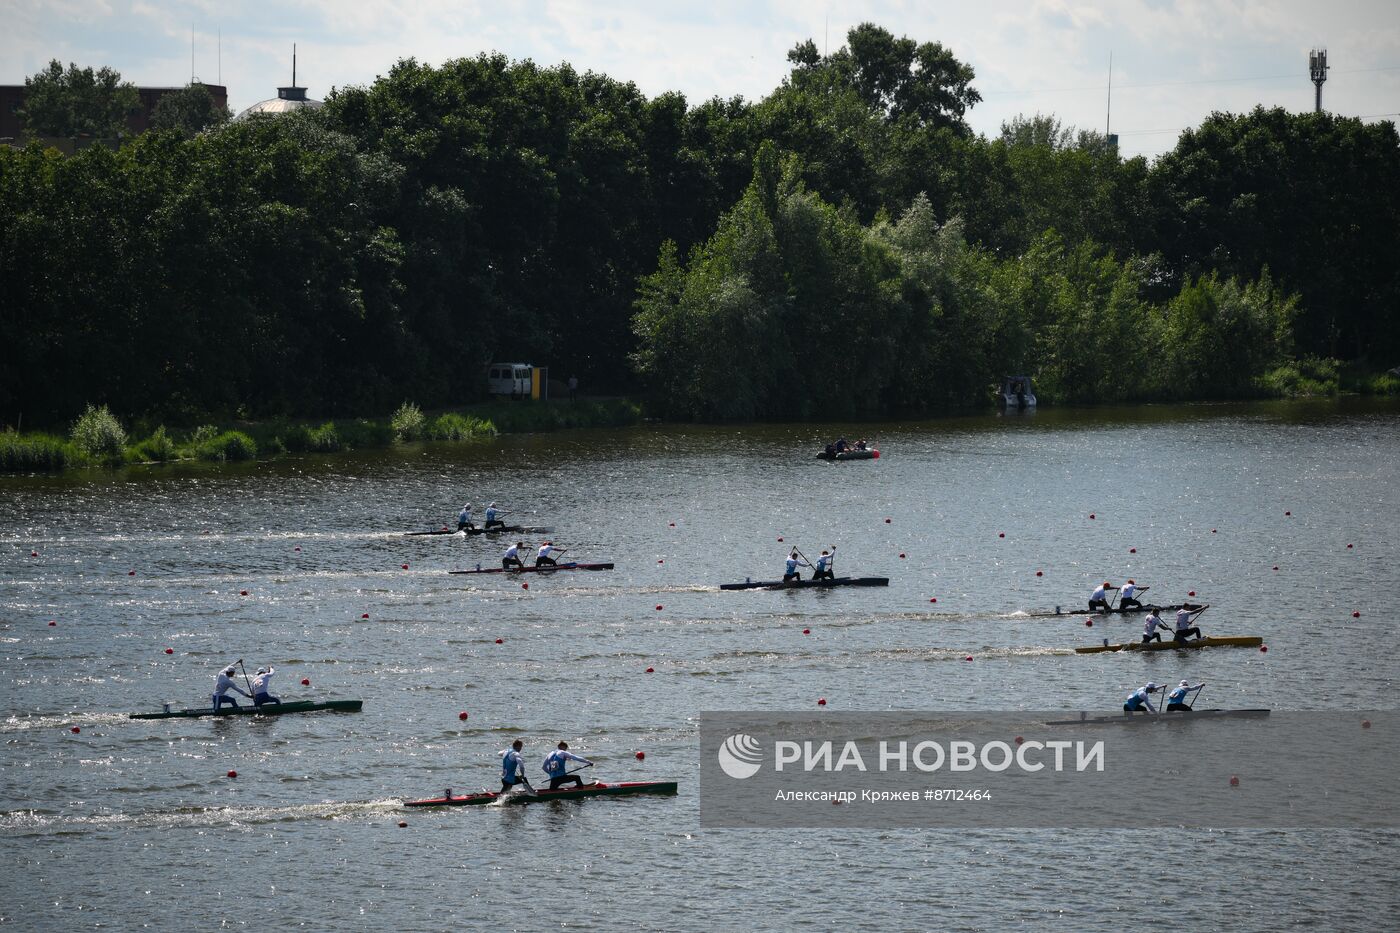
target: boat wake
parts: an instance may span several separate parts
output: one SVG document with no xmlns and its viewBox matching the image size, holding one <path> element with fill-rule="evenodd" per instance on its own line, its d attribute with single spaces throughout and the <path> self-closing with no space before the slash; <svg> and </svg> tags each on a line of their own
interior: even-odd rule
<svg viewBox="0 0 1400 933">
<path fill-rule="evenodd" d="M 277 807 L 211 807 L 191 806 L 147 811 L 74 814 L 42 810 L 17 810 L 0 813 L 0 835 L 12 837 L 45 836 L 109 830 L 115 828 L 249 828 L 271 824 L 317 820 L 330 821 L 371 819 L 396 813 L 401 806 L 401 800 L 393 798 L 358 802 L 333 802 Z"/>
</svg>

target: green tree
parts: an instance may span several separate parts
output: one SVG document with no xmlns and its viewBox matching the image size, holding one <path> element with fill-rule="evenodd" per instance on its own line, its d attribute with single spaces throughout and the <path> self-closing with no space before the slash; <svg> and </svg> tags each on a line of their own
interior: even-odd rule
<svg viewBox="0 0 1400 933">
<path fill-rule="evenodd" d="M 151 117 L 151 128 L 159 130 L 176 130 L 188 137 L 228 121 L 231 115 L 228 107 L 218 104 L 206 85 L 193 83 L 180 90 L 165 94 L 156 104 Z"/>
<path fill-rule="evenodd" d="M 112 138 L 125 135 L 127 117 L 141 108 L 139 94 L 133 84 L 122 81 L 119 73 L 105 66 L 95 71 L 90 67 L 81 69 L 71 62 L 66 71 L 56 58 L 45 69 L 26 79 L 26 99 L 20 115 L 28 131 L 37 135 L 71 137 L 83 135 L 101 138 Z"/>
</svg>

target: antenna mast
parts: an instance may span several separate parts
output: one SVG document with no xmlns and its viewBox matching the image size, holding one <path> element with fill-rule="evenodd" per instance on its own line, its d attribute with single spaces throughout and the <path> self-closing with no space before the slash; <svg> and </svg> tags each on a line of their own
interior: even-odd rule
<svg viewBox="0 0 1400 933">
<path fill-rule="evenodd" d="M 191 63 L 190 82 L 192 85 L 195 81 L 195 29 L 192 23 L 191 30 Z"/>
<path fill-rule="evenodd" d="M 1328 67 L 1326 49 L 1313 49 L 1309 54 L 1310 72 L 1310 77 L 1316 88 L 1315 99 L 1315 112 L 1322 112 L 1322 86 L 1326 79 Z"/>
<path fill-rule="evenodd" d="M 1106 137 L 1111 136 L 1111 102 L 1112 68 L 1113 54 L 1110 50 L 1108 69 L 1107 98 L 1106 123 L 1106 128 L 1105 133 Z"/>
<path fill-rule="evenodd" d="M 293 53 L 293 64 L 292 85 L 296 87 L 296 45 L 294 42 Z"/>
</svg>

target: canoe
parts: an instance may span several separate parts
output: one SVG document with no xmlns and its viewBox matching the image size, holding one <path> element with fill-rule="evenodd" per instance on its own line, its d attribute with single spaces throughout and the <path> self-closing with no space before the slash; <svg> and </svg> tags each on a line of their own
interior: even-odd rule
<svg viewBox="0 0 1400 933">
<path fill-rule="evenodd" d="M 832 579 L 816 580 L 802 579 L 785 583 L 781 581 L 765 581 L 724 584 L 720 586 L 720 590 L 779 589 L 810 588 L 826 588 L 846 586 L 859 586 L 863 587 L 884 586 L 889 585 L 889 578 L 881 577 L 865 577 L 859 578 L 837 577 Z"/>
<path fill-rule="evenodd" d="M 636 782 L 606 783 L 599 782 L 578 787 L 562 787 L 556 790 L 541 789 L 533 796 L 523 793 L 512 797 L 510 803 L 530 803 L 548 801 L 578 799 L 601 796 L 625 796 L 645 794 L 674 795 L 678 792 L 678 782 Z M 502 795 L 498 792 L 485 792 L 460 796 L 453 796 L 449 787 L 443 797 L 408 801 L 403 804 L 408 807 L 459 806 L 483 805 L 493 803 Z"/>
<path fill-rule="evenodd" d="M 1046 617 L 1115 614 L 1146 613 L 1149 606 L 1156 605 L 1160 612 L 1174 612 L 1184 608 L 1192 611 L 1203 608 L 1204 604 L 1189 603 L 1164 605 L 1165 604 L 1145 603 L 1142 608 L 1135 608 L 1125 609 L 1116 607 L 1108 610 L 1097 609 L 1093 610 L 1056 607 L 1055 612 L 1045 612 L 1027 613 L 1033 617 Z"/>
<path fill-rule="evenodd" d="M 1270 709 L 1207 709 L 1200 710 L 1169 712 L 1158 714 L 1132 714 L 1122 713 L 1114 715 L 1090 717 L 1081 712 L 1081 719 L 1074 719 L 1046 722 L 1050 726 L 1073 725 L 1126 725 L 1187 722 L 1199 719 L 1238 718 L 1258 718 L 1267 717 L 1270 713 Z"/>
<path fill-rule="evenodd" d="M 1258 647 L 1262 645 L 1262 636 L 1236 636 L 1224 637 L 1214 636 L 1200 639 L 1193 639 L 1179 644 L 1169 637 L 1159 642 L 1098 645 L 1074 648 L 1077 654 L 1124 651 L 1151 651 L 1193 649 L 1209 647 Z"/>
<path fill-rule="evenodd" d="M 143 720 L 176 718 L 220 717 L 262 715 L 283 715 L 327 710 L 339 712 L 360 712 L 363 700 L 333 700 L 329 701 L 290 701 L 279 704 L 265 704 L 259 708 L 247 703 L 236 708 L 224 706 L 216 712 L 210 707 L 166 711 L 151 713 L 131 713 L 128 718 Z"/>
<path fill-rule="evenodd" d="M 495 534 L 500 533 L 550 533 L 554 529 L 546 527 L 510 525 L 502 527 L 497 527 L 490 529 L 479 528 L 463 530 L 461 533 L 468 535 Z M 449 535 L 458 534 L 455 528 L 444 526 L 442 528 L 433 530 L 405 532 L 401 536 L 428 536 Z"/>
<path fill-rule="evenodd" d="M 848 450 L 833 454 L 829 454 L 824 450 L 815 454 L 818 459 L 839 461 L 880 459 L 880 451 L 873 449 L 867 450 Z"/>
<path fill-rule="evenodd" d="M 588 570 L 593 571 L 610 570 L 614 568 L 614 563 L 587 563 L 570 562 L 544 567 L 527 566 L 508 570 L 502 567 L 490 567 L 484 568 L 479 565 L 474 569 L 447 571 L 452 574 L 518 573 L 525 572 L 548 572 L 572 570 Z"/>
</svg>

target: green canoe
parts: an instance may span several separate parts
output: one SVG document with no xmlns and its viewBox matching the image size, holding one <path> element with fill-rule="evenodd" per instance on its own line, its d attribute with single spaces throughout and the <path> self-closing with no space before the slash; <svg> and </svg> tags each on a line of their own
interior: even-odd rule
<svg viewBox="0 0 1400 933">
<path fill-rule="evenodd" d="M 152 719 L 212 717 L 263 715 L 282 715 L 327 710 L 341 712 L 358 712 L 362 709 L 363 700 L 334 700 L 330 701 L 292 701 L 279 704 L 265 704 L 260 707 L 241 705 L 236 708 L 225 706 L 216 712 L 210 707 L 195 709 L 172 710 L 150 713 L 131 713 L 128 718 L 145 720 Z"/>
</svg>

